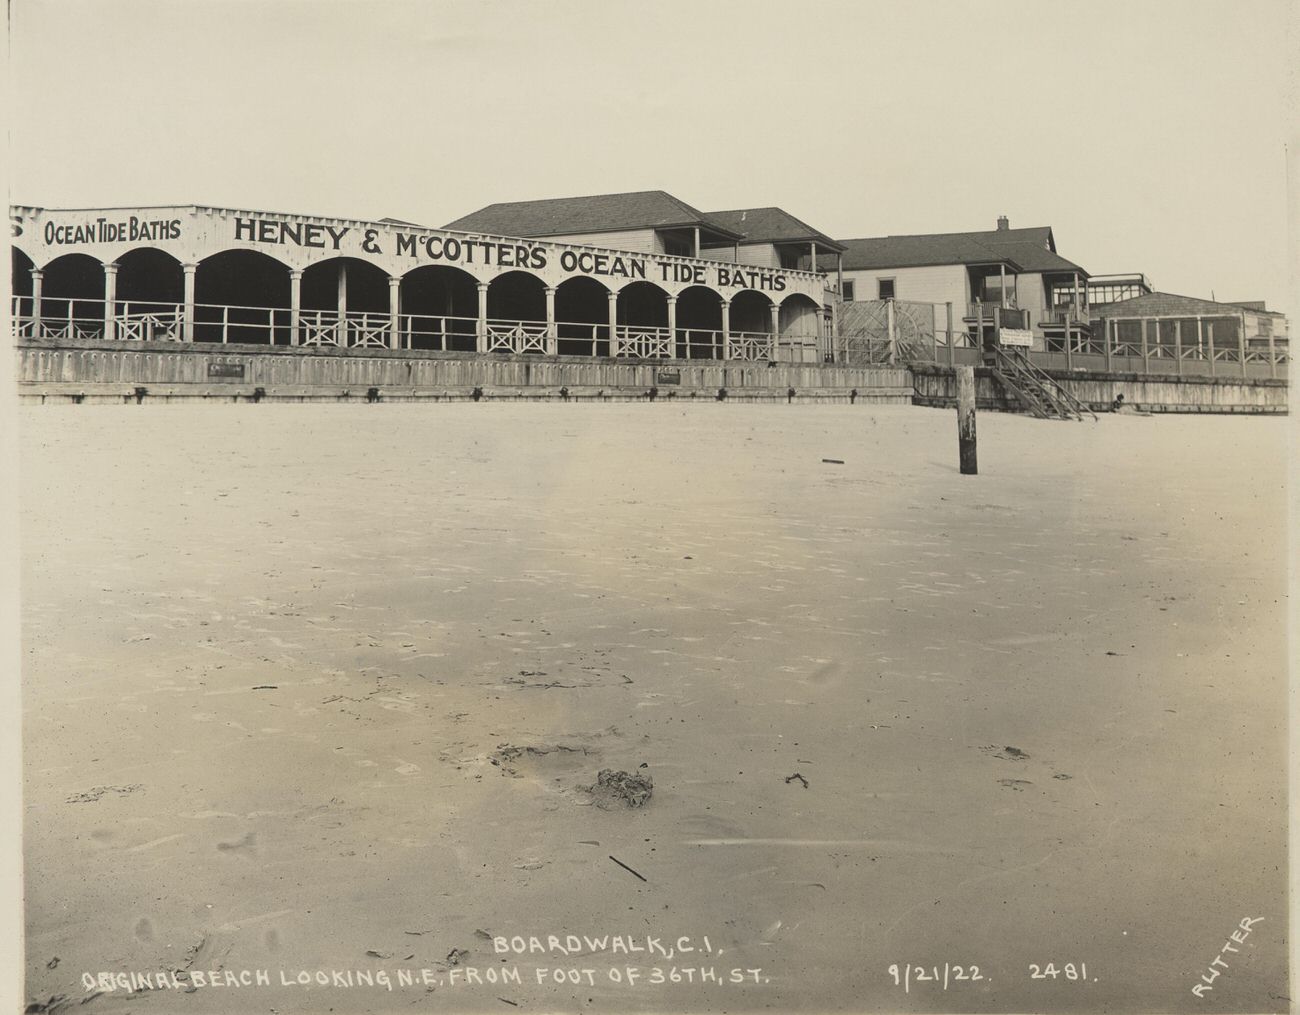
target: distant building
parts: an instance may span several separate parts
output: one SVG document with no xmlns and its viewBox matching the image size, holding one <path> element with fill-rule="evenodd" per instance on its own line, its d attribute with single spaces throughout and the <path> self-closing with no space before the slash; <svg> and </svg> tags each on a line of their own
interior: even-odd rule
<svg viewBox="0 0 1300 1015">
<path fill-rule="evenodd" d="M 1020 326 L 1034 331 L 1039 348 L 1062 347 L 1068 336 L 1078 343 L 1089 334 L 1088 271 L 1056 253 L 1055 237 L 1050 226 L 1011 229 L 1007 217 L 1000 217 L 995 231 L 889 236 L 843 240 L 841 297 L 846 302 L 888 300 L 953 304 L 955 317 L 959 316 L 973 327 L 988 319 L 991 306 L 1021 312 L 1013 317 Z"/>
<path fill-rule="evenodd" d="M 1094 315 L 1101 307 L 1151 293 L 1155 290 L 1145 275 L 1140 273 L 1093 275 L 1088 279 L 1088 304 Z"/>
<path fill-rule="evenodd" d="M 1096 307 L 1093 332 L 1112 360 L 1123 357 L 1131 367 L 1157 372 L 1238 373 L 1245 375 L 1279 375 L 1279 367 L 1289 359 L 1288 321 L 1283 314 L 1267 310 L 1263 302 L 1229 303 L 1155 291 Z"/>
</svg>

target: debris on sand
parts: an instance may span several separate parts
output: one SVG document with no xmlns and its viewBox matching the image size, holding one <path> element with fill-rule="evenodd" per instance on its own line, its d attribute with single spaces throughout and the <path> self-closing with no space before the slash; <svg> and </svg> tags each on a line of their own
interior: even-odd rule
<svg viewBox="0 0 1300 1015">
<path fill-rule="evenodd" d="M 584 755 L 588 753 L 585 747 L 578 747 L 561 744 L 520 746 L 503 743 L 487 758 L 491 764 L 502 769 L 502 773 L 519 778 L 518 763 L 523 759 L 535 759 L 556 752 L 580 753 Z"/>
<path fill-rule="evenodd" d="M 462 960 L 469 957 L 469 951 L 464 949 L 453 948 L 448 954 L 446 958 L 446 963 L 450 966 L 458 966 Z"/>
<path fill-rule="evenodd" d="M 994 754 L 994 756 L 1006 760 L 1021 761 L 1028 760 L 1030 756 L 1022 750 L 1016 747 L 1007 745 L 999 749 L 995 746 L 990 746 L 984 749 Z"/>
<path fill-rule="evenodd" d="M 606 810 L 620 802 L 630 808 L 639 808 L 649 800 L 653 791 L 653 780 L 649 774 L 642 776 L 619 770 L 601 769 L 598 774 L 597 783 L 587 789 L 599 807 Z"/>
<path fill-rule="evenodd" d="M 806 790 L 809 786 L 809 782 L 801 773 L 798 772 L 786 777 L 784 781 L 787 785 L 796 780 L 798 780 Z"/>
<path fill-rule="evenodd" d="M 1023 791 L 1023 787 L 1033 785 L 1031 781 L 1016 779 L 998 779 L 999 784 L 1015 791 Z"/>
<path fill-rule="evenodd" d="M 823 458 L 821 462 L 828 464 L 845 464 L 844 460 L 829 458 Z"/>
<path fill-rule="evenodd" d="M 132 784 L 125 786 L 99 786 L 83 792 L 74 794 L 67 798 L 67 803 L 96 802 L 107 793 L 116 793 L 120 795 L 127 795 L 143 789 L 142 784 Z"/>
<path fill-rule="evenodd" d="M 392 953 L 390 952 L 383 952 L 373 949 L 369 949 L 364 953 L 368 956 L 383 959 L 387 959 L 391 957 Z"/>
<path fill-rule="evenodd" d="M 641 874 L 615 857 L 611 855 L 607 857 L 620 867 L 632 874 L 644 882 L 648 882 L 648 880 Z"/>
<path fill-rule="evenodd" d="M 65 995 L 57 994 L 51 996 L 46 1002 L 37 1001 L 29 1003 L 24 1009 L 25 1015 L 50 1015 L 71 1004 L 70 999 Z"/>
<path fill-rule="evenodd" d="M 1059 780 L 1068 780 L 1073 779 L 1071 775 L 1064 773 L 1058 773 L 1053 776 L 1054 779 Z"/>
</svg>

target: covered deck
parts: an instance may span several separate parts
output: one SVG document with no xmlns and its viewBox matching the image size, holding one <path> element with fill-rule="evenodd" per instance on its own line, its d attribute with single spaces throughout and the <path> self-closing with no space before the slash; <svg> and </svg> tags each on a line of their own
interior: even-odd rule
<svg viewBox="0 0 1300 1015">
<path fill-rule="evenodd" d="M 181 207 L 60 211 L 13 207 L 13 321 L 19 339 L 87 339 L 420 350 L 648 359 L 701 359 L 820 363 L 831 346 L 821 311 L 826 279 L 819 273 L 670 255 L 652 255 L 580 245 L 430 229 L 406 224 L 185 206 Z"/>
</svg>

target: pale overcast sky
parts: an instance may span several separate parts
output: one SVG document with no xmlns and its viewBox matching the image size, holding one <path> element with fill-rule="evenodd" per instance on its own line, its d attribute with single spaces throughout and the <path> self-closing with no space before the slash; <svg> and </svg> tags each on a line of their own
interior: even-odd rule
<svg viewBox="0 0 1300 1015">
<path fill-rule="evenodd" d="M 1095 274 L 1142 270 L 1163 290 L 1226 300 L 1262 299 L 1287 312 L 1286 142 L 1295 138 L 1287 38 L 1296 10 L 1287 0 L 899 2 L 580 0 L 546 2 L 203 0 L 180 2 L 13 0 L 10 8 L 12 201 L 57 208 L 192 203 L 370 218 L 391 216 L 437 226 L 494 201 L 664 189 L 703 210 L 778 205 L 837 238 L 992 228 L 1001 213 L 1015 226 L 1052 225 L 1060 252 Z"/>
</svg>

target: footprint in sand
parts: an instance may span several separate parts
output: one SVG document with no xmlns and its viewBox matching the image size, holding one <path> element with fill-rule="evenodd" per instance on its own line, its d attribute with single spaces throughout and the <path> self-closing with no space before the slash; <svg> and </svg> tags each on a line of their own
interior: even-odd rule
<svg viewBox="0 0 1300 1015">
<path fill-rule="evenodd" d="M 137 923 L 134 930 L 135 937 L 142 942 L 151 942 L 154 938 L 152 925 L 150 919 L 141 917 Z"/>
<path fill-rule="evenodd" d="M 221 851 L 226 852 L 256 852 L 256 833 L 250 832 L 237 842 L 218 842 L 216 848 Z"/>
</svg>

